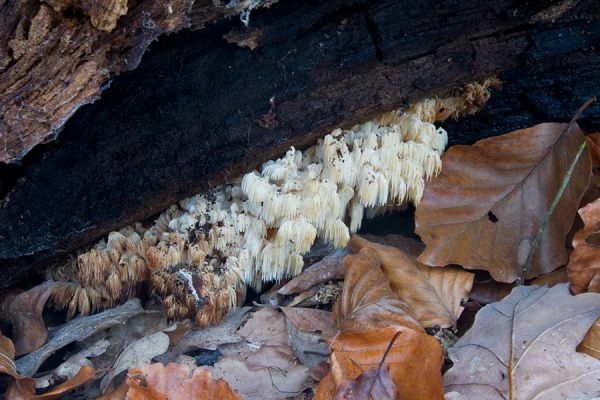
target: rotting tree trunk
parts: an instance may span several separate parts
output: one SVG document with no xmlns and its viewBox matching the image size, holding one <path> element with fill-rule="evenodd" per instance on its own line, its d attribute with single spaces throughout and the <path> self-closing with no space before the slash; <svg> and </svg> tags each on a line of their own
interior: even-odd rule
<svg viewBox="0 0 600 400">
<path fill-rule="evenodd" d="M 583 98 L 600 92 L 600 73 L 594 67 L 600 60 L 594 48 L 600 41 L 600 7 L 595 1 L 579 1 L 572 9 L 504 0 L 492 3 L 471 0 L 441 3 L 429 0 L 407 4 L 394 1 L 281 1 L 270 8 L 253 12 L 248 30 L 237 21 L 224 21 L 197 32 L 183 32 L 159 40 L 144 57 L 138 68 L 116 79 L 98 102 L 80 109 L 66 125 L 57 141 L 37 148 L 24 159 L 22 167 L 6 167 L 5 196 L 0 211 L 0 288 L 5 288 L 54 257 L 73 251 L 114 229 L 155 214 L 180 199 L 237 177 L 268 159 L 279 157 L 290 146 L 305 147 L 337 126 L 348 126 L 426 95 L 438 93 L 456 85 L 501 72 L 506 90 L 497 94 L 483 113 L 447 126 L 451 140 L 465 142 L 549 119 L 566 120 Z M 240 47 L 230 41 L 256 48 Z"/>
</svg>

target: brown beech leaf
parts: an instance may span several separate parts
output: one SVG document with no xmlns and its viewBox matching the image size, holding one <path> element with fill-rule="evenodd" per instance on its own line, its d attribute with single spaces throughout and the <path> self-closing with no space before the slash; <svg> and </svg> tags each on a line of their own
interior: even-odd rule
<svg viewBox="0 0 600 400">
<path fill-rule="evenodd" d="M 12 293 L 5 295 L 0 303 L 0 319 L 11 324 L 13 328 L 13 336 L 15 339 L 15 355 L 18 356 L 28 353 L 37 349 L 43 345 L 48 335 L 48 331 L 46 327 L 42 316 L 45 304 L 54 291 L 61 283 L 53 282 L 46 282 L 27 291 L 16 294 Z"/>
<path fill-rule="evenodd" d="M 417 262 L 414 256 L 398 248 L 371 242 L 357 235 L 352 236 L 351 245 L 355 253 L 366 247 L 374 248 L 381 262 L 381 269 L 389 281 L 392 289 L 400 299 L 407 303 L 413 315 L 424 328 L 439 327 L 446 328 L 455 327 L 459 316 L 463 310 L 462 303 L 468 300 L 468 296 L 473 284 L 474 274 L 456 267 L 436 268 L 428 267 Z M 409 243 L 410 239 L 406 239 L 405 243 Z"/>
<path fill-rule="evenodd" d="M 128 400 L 161 400 L 165 399 L 174 400 L 202 400 L 206 399 L 223 400 L 236 400 L 240 398 L 223 379 L 215 380 L 206 368 L 195 368 L 188 365 L 171 363 L 165 366 L 161 362 L 143 366 L 143 367 L 129 370 L 127 381 L 129 388 L 127 395 Z"/>
<path fill-rule="evenodd" d="M 585 226 L 575 234 L 572 242 L 574 249 L 570 255 L 567 267 L 571 291 L 576 294 L 587 291 L 596 292 L 600 292 L 600 198 L 578 210 L 579 214 Z"/>
<path fill-rule="evenodd" d="M 364 372 L 378 367 L 391 341 L 398 331 L 402 331 L 385 358 L 384 364 L 389 369 L 390 375 L 400 394 L 401 400 L 443 399 L 443 393 L 440 372 L 443 360 L 443 350 L 432 336 L 406 327 L 395 325 L 363 332 L 352 332 L 339 334 L 331 344 L 331 361 L 330 373 L 320 382 L 314 400 L 330 400 L 344 381 L 355 379 Z"/>
<path fill-rule="evenodd" d="M 599 360 L 600 360 L 600 319 L 599 317 L 590 328 L 581 342 L 577 348 L 577 351 L 591 356 Z"/>
<path fill-rule="evenodd" d="M 399 299 L 390 287 L 390 283 L 384 275 L 380 267 L 381 263 L 376 251 L 371 248 L 364 248 L 356 255 L 347 255 L 344 260 L 344 270 L 345 278 L 342 294 L 334 306 L 333 311 L 333 316 L 337 326 L 342 332 L 363 331 L 394 325 L 405 326 L 415 330 L 422 331 L 423 329 L 413 316 L 409 307 L 404 301 Z"/>
<path fill-rule="evenodd" d="M 496 281 L 511 282 L 519 278 L 537 232 L 584 138 L 581 130 L 575 121 L 581 113 L 584 105 L 570 123 L 545 123 L 503 135 L 482 140 L 471 146 L 452 146 L 443 157 L 444 168 L 437 178 L 427 183 L 422 200 L 416 210 L 416 232 L 427 245 L 419 260 L 427 265 L 438 266 L 457 264 L 469 269 L 486 269 Z M 535 251 L 525 277 L 529 279 L 551 271 L 567 263 L 568 254 L 564 240 L 573 223 L 580 200 L 588 188 L 591 174 L 591 159 L 589 151 L 585 150 L 576 165 L 564 192 L 550 219 Z"/>
<path fill-rule="evenodd" d="M 600 294 L 588 293 L 572 296 L 566 284 L 558 284 L 551 288 L 544 286 L 518 286 L 503 301 L 485 306 L 477 313 L 473 327 L 448 351 L 454 366 L 444 375 L 444 385 L 447 392 L 456 392 L 468 399 L 541 399 L 592 398 L 600 396 L 600 361 L 586 355 L 576 352 L 576 348 L 592 324 L 600 315 Z"/>
<path fill-rule="evenodd" d="M 380 268 L 380 261 L 375 250 L 371 248 L 364 248 L 356 255 L 349 255 L 344 260 L 345 277 L 343 292 L 334 307 L 334 318 L 341 331 L 331 342 L 330 371 L 319 384 L 315 396 L 316 400 L 328 400 L 333 397 L 342 383 L 359 377 L 363 372 L 379 367 L 383 359 L 383 365 L 389 369 L 391 378 L 403 400 L 430 399 L 434 400 L 443 398 L 440 369 L 443 361 L 443 350 L 434 338 L 424 333 L 418 322 L 414 320 L 406 304 L 397 298 Z M 389 346 L 396 336 L 396 340 Z"/>
<path fill-rule="evenodd" d="M 389 373 L 388 368 L 381 368 L 376 367 L 368 370 L 360 374 L 357 378 L 343 382 L 339 387 L 332 400 L 363 400 L 367 399 L 380 400 L 399 400 L 399 393 Z"/>
</svg>

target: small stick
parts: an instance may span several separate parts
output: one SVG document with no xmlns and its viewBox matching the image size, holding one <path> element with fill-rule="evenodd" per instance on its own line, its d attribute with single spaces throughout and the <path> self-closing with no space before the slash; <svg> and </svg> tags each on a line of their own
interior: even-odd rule
<svg viewBox="0 0 600 400">
<path fill-rule="evenodd" d="M 573 171 L 585 147 L 587 142 L 584 140 L 580 146 L 565 176 L 557 193 L 538 230 L 533 242 L 521 271 L 521 276 L 519 284 L 523 285 L 525 281 L 525 276 L 529 268 L 534 253 L 538 245 L 542 235 L 548 223 L 550 218 L 562 196 L 567 185 L 571 177 Z"/>
<path fill-rule="evenodd" d="M 394 336 L 391 340 L 379 364 L 377 371 L 370 388 L 369 391 L 369 395 L 372 395 L 372 390 L 376 381 L 379 380 L 379 375 L 382 368 L 385 360 L 398 337 L 402 334 L 402 330 L 399 330 Z"/>
</svg>

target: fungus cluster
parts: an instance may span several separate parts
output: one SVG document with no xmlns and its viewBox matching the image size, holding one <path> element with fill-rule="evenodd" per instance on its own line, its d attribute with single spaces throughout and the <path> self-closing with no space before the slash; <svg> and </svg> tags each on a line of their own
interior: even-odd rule
<svg viewBox="0 0 600 400">
<path fill-rule="evenodd" d="M 263 282 L 278 280 L 299 274 L 303 266 L 303 254 L 307 253 L 317 238 L 335 247 L 345 247 L 352 233 L 359 229 L 366 209 L 376 212 L 386 206 L 411 202 L 418 205 L 423 193 L 425 180 L 436 176 L 441 168 L 441 155 L 447 143 L 447 132 L 432 123 L 476 111 L 489 99 L 489 87 L 498 84 L 494 79 L 483 83 L 466 85 L 442 99 L 426 99 L 411 106 L 404 112 L 394 111 L 347 130 L 336 129 L 304 152 L 292 148 L 280 159 L 266 162 L 259 171 L 250 172 L 235 183 L 209 195 L 197 195 L 169 208 L 146 230 L 140 224 L 115 232 L 86 252 L 80 254 L 67 265 L 49 270 L 50 279 L 72 282 L 51 298 L 58 308 L 68 308 L 69 318 L 77 312 L 84 314 L 111 307 L 135 295 L 146 287 L 163 300 L 169 319 L 194 318 L 200 327 L 219 321 L 229 309 L 243 303 L 247 283 L 258 290 Z"/>
</svg>

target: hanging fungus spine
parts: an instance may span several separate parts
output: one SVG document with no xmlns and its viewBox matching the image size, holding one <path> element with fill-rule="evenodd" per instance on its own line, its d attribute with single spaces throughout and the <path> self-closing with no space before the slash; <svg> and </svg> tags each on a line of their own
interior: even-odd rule
<svg viewBox="0 0 600 400">
<path fill-rule="evenodd" d="M 49 279 L 72 281 L 51 298 L 58 308 L 67 308 L 69 318 L 76 313 L 86 314 L 110 307 L 136 295 L 148 283 L 153 293 L 162 297 L 169 319 L 193 318 L 200 327 L 220 321 L 230 308 L 240 305 L 244 300 L 246 283 L 259 290 L 263 282 L 278 280 L 300 274 L 304 257 L 318 237 L 334 247 L 345 247 L 352 233 L 359 229 L 366 210 L 380 210 L 409 201 L 417 205 L 422 197 L 425 181 L 437 175 L 441 169 L 441 157 L 448 140 L 446 131 L 432 123 L 477 111 L 489 98 L 489 88 L 499 83 L 492 78 L 480 84 L 469 84 L 442 98 L 427 99 L 414 104 L 404 112 L 394 111 L 347 130 L 336 129 L 304 152 L 292 148 L 280 159 L 266 162 L 259 171 L 250 172 L 234 183 L 209 196 L 197 195 L 171 207 L 159 216 L 152 227 L 145 229 L 139 224 L 113 233 L 66 266 L 49 270 Z"/>
</svg>

